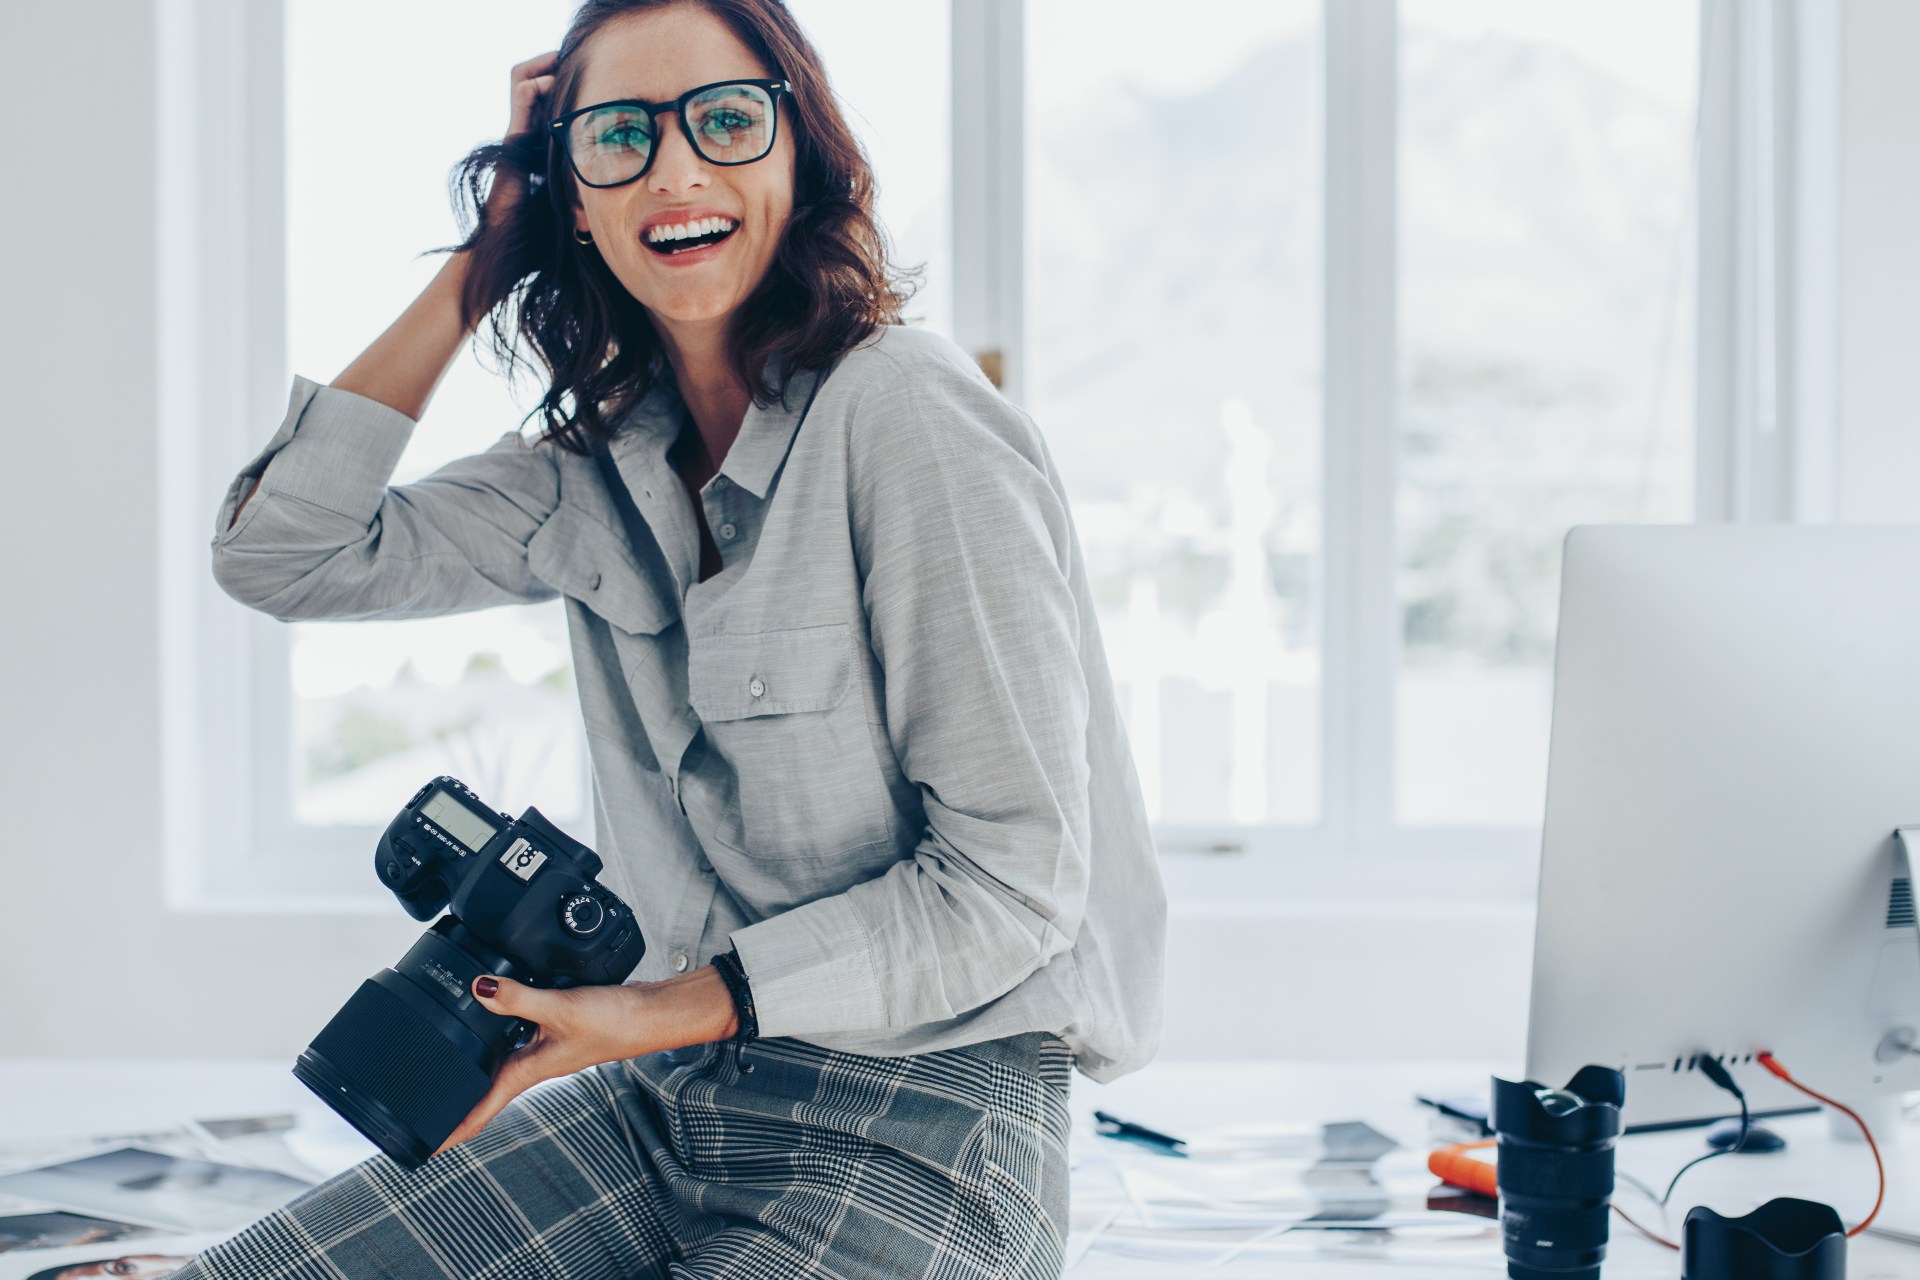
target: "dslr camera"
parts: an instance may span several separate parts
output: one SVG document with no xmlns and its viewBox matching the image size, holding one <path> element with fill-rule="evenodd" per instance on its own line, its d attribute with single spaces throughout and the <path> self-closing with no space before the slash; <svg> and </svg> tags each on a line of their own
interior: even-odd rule
<svg viewBox="0 0 1920 1280">
<path fill-rule="evenodd" d="M 443 775 L 423 786 L 391 822 L 376 846 L 375 871 L 415 920 L 426 921 L 445 911 L 395 965 L 367 979 L 297 1059 L 293 1074 L 392 1159 L 410 1170 L 424 1164 L 486 1093 L 502 1059 L 532 1038 L 533 1024 L 490 1012 L 473 997 L 470 984 L 481 974 L 507 975 L 527 985 L 552 989 L 621 983 L 633 972 L 645 949 L 630 907 L 595 880 L 603 861 L 530 807 L 517 819 L 491 809 L 460 781 Z"/>
</svg>

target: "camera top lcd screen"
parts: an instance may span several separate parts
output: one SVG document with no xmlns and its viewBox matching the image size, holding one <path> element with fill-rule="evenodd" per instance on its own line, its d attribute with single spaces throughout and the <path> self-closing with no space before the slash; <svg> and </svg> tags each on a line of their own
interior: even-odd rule
<svg viewBox="0 0 1920 1280">
<path fill-rule="evenodd" d="M 436 790 L 421 807 L 419 812 L 477 854 L 494 834 L 493 826 L 477 816 L 462 803 L 444 790 Z"/>
</svg>

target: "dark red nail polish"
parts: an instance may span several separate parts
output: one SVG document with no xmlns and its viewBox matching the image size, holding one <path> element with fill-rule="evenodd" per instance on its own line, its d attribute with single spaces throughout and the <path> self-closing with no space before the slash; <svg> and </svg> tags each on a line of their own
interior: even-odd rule
<svg viewBox="0 0 1920 1280">
<path fill-rule="evenodd" d="M 475 990 L 481 997 L 492 998 L 496 996 L 500 985 L 495 978 L 488 976 L 483 976 L 476 979 L 475 984 Z"/>
</svg>

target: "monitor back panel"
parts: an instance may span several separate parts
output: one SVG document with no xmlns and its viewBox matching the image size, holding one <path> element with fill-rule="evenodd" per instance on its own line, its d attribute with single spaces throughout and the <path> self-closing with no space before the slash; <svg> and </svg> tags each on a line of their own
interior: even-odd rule
<svg viewBox="0 0 1920 1280">
<path fill-rule="evenodd" d="M 1894 827 L 1920 823 L 1920 528 L 1701 525 L 1576 528 L 1566 540 L 1528 1044 L 1528 1078 L 1559 1085 L 1587 1062 L 1627 1071 L 1626 1123 L 1637 1127 L 1732 1113 L 1733 1103 L 1689 1065 L 1695 1054 L 1720 1055 L 1760 1110 L 1807 1104 L 1750 1060 L 1770 1050 L 1803 1081 L 1848 1101 L 1895 1089 L 1920 1089 L 1920 1056 L 1882 1062 L 1875 1053 L 1889 1032 L 1920 1025 L 1920 938 L 1908 918 L 1887 918 L 1896 860 Z"/>
</svg>

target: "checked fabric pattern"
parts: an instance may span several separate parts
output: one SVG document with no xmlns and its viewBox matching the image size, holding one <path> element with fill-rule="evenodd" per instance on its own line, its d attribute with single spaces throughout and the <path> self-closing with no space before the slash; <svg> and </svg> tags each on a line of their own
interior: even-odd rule
<svg viewBox="0 0 1920 1280">
<path fill-rule="evenodd" d="M 410 1171 L 377 1154 L 297 1198 L 175 1272 L 173 1280 L 621 1280 L 629 1278 L 843 1277 L 847 1280 L 1025 1280 L 1059 1275 L 1067 1220 L 1070 1050 L 1061 1039 L 1038 1032 L 922 1055 L 886 1058 L 852 1055 L 785 1038 L 758 1041 L 739 1055 L 725 1042 L 610 1063 L 537 1086 L 510 1104 L 482 1134 Z"/>
</svg>

